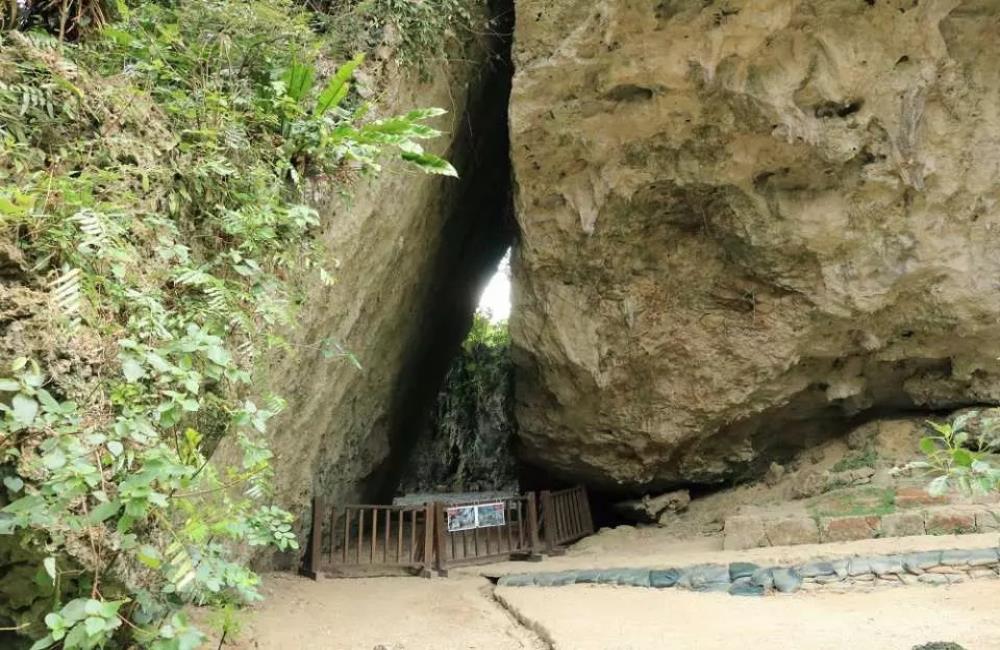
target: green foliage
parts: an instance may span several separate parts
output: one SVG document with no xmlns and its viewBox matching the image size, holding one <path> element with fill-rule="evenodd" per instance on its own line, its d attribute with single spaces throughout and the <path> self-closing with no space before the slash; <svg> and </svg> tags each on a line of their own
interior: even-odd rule
<svg viewBox="0 0 1000 650">
<path fill-rule="evenodd" d="M 334 41 L 344 53 L 385 45 L 394 49 L 393 57 L 403 65 L 415 67 L 425 74 L 429 73 L 429 63 L 447 58 L 449 46 L 456 44 L 461 47 L 472 32 L 482 29 L 476 22 L 475 2 L 470 0 L 305 0 L 307 6 L 315 12 L 314 21 L 319 28 L 329 33 Z"/>
<path fill-rule="evenodd" d="M 876 450 L 869 445 L 865 450 L 846 456 L 838 461 L 831 469 L 834 472 L 840 472 L 858 469 L 865 467 L 874 468 L 876 464 L 878 457 Z"/>
<path fill-rule="evenodd" d="M 412 474 L 404 478 L 405 488 L 416 490 L 433 490 L 442 485 L 454 490 L 487 490 L 507 488 L 516 485 L 516 468 L 513 462 L 512 440 L 514 432 L 512 366 L 509 347 L 510 339 L 506 322 L 493 323 L 484 314 L 477 314 L 460 352 L 452 363 L 437 401 L 429 433 L 418 442 L 415 456 L 418 460 L 410 465 Z"/>
<path fill-rule="evenodd" d="M 241 612 L 231 604 L 226 605 L 217 609 L 210 619 L 209 623 L 218 634 L 220 639 L 220 643 L 237 639 L 240 635 L 243 629 L 243 623 Z"/>
<path fill-rule="evenodd" d="M 121 625 L 118 613 L 124 601 L 103 601 L 90 598 L 78 598 L 69 602 L 57 612 L 49 613 L 45 618 L 45 623 L 50 631 L 48 635 L 39 640 L 31 646 L 31 650 L 42 650 L 61 642 L 65 648 L 79 648 L 86 649 L 104 647 L 113 637 L 114 633 Z"/>
<path fill-rule="evenodd" d="M 68 45 L 43 36 L 8 33 L 0 47 L 0 238 L 24 255 L 23 291 L 38 323 L 45 323 L 0 370 L 0 474 L 6 494 L 0 502 L 0 534 L 14 534 L 45 557 L 43 568 L 53 583 L 72 590 L 66 603 L 58 587 L 36 649 L 59 644 L 66 649 L 129 645 L 162 650 L 196 648 L 204 638 L 179 612 L 186 603 L 224 606 L 256 600 L 258 579 L 237 552 L 249 546 L 297 549 L 291 516 L 274 503 L 267 422 L 286 407 L 280 396 L 249 400 L 251 372 L 261 354 L 283 342 L 282 334 L 294 324 L 295 276 L 312 272 L 327 282 L 315 236 L 324 219 L 303 198 L 307 178 L 328 182 L 379 171 L 389 150 L 427 173 L 455 175 L 455 169 L 417 144 L 440 134 L 424 122 L 443 113 L 438 109 L 415 110 L 401 116 L 368 121 L 368 107 L 350 93 L 351 77 L 364 60 L 359 55 L 328 76 L 317 53 L 324 47 L 305 12 L 282 0 L 204 0 L 193 3 L 140 3 L 118 24 L 83 45 Z M 208 461 L 211 447 L 223 434 L 234 439 L 242 456 L 231 466 Z M 353 358 L 333 341 L 323 343 L 330 356 Z"/>
<path fill-rule="evenodd" d="M 120 14 L 127 12 L 124 0 L 0 0 L 0 30 L 17 28 L 22 29 L 38 26 L 46 29 L 59 36 L 60 40 L 67 38 L 75 39 L 84 32 L 98 29 Z"/>
<path fill-rule="evenodd" d="M 920 440 L 919 447 L 926 460 L 912 462 L 895 471 L 919 470 L 933 477 L 928 487 L 928 492 L 934 496 L 940 496 L 953 489 L 966 493 L 988 493 L 1000 489 L 1000 469 L 996 469 L 987 459 L 983 448 L 969 449 L 966 445 L 970 442 L 968 433 L 962 430 L 964 422 L 960 417 L 950 424 L 927 423 L 936 434 L 924 437 Z"/>
<path fill-rule="evenodd" d="M 470 330 L 463 342 L 463 348 L 465 352 L 470 354 L 483 349 L 492 352 L 491 356 L 496 360 L 496 364 L 500 370 L 504 370 L 509 362 L 509 354 L 510 336 L 507 321 L 493 322 L 488 315 L 477 312 L 474 316 Z"/>
<path fill-rule="evenodd" d="M 808 504 L 809 513 L 815 517 L 844 516 L 864 516 L 883 515 L 891 513 L 895 510 L 895 491 L 891 488 L 882 488 L 870 486 L 858 488 L 849 488 L 832 491 L 812 499 Z"/>
<path fill-rule="evenodd" d="M 467 28 L 473 23 L 467 0 L 437 0 L 421 2 L 414 2 L 410 0 L 376 0 L 370 14 L 378 25 L 378 18 L 384 16 L 387 23 L 393 24 L 400 38 L 399 56 L 403 63 L 421 63 L 426 60 L 445 57 L 445 40 L 442 36 L 457 26 Z"/>
<path fill-rule="evenodd" d="M 462 344 L 462 350 L 449 371 L 443 396 L 444 401 L 439 404 L 442 424 L 450 416 L 468 420 L 464 423 L 454 422 L 458 426 L 470 426 L 481 411 L 488 411 L 500 422 L 509 421 L 504 410 L 508 405 L 506 401 L 511 385 L 510 339 L 507 321 L 494 322 L 486 315 L 476 312 L 470 330 Z"/>
</svg>

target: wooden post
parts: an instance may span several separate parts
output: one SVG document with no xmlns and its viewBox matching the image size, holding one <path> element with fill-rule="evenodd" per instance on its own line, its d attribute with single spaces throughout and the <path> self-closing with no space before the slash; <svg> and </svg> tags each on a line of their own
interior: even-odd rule
<svg viewBox="0 0 1000 650">
<path fill-rule="evenodd" d="M 526 545 L 525 530 L 525 511 L 522 507 L 522 502 L 520 498 L 515 501 L 516 505 L 518 528 L 518 550 L 524 550 Z M 533 495 L 529 498 L 533 499 Z"/>
<path fill-rule="evenodd" d="M 409 563 L 411 565 L 416 563 L 416 536 L 418 513 L 417 509 L 410 510 L 410 519 L 411 523 L 410 528 L 410 541 L 408 557 Z"/>
<path fill-rule="evenodd" d="M 396 557 L 396 563 L 397 565 L 401 564 L 402 560 L 403 535 L 404 523 L 404 509 L 400 508 L 398 512 L 398 527 L 397 534 Z"/>
<path fill-rule="evenodd" d="M 329 536 L 330 540 L 330 549 L 329 560 L 331 565 L 335 564 L 336 560 L 336 533 L 337 511 L 336 505 L 333 505 L 330 509 L 329 523 L 330 527 L 330 532 Z"/>
<path fill-rule="evenodd" d="M 556 513 L 553 504 L 553 500 L 551 492 L 547 490 L 543 490 L 540 494 L 541 506 L 541 515 L 544 522 L 544 528 L 545 548 L 548 553 L 553 553 L 555 549 L 556 532 Z"/>
<path fill-rule="evenodd" d="M 581 486 L 582 501 L 582 505 L 585 528 L 587 534 L 590 535 L 594 534 L 594 526 L 593 519 L 589 503 L 589 497 L 585 487 Z"/>
<path fill-rule="evenodd" d="M 541 550 L 541 544 L 539 538 L 539 524 L 538 511 L 536 499 L 534 492 L 528 492 L 526 496 L 527 500 L 527 521 L 530 549 L 532 553 L 539 553 Z"/>
<path fill-rule="evenodd" d="M 552 529 L 552 543 L 554 547 L 564 534 L 566 529 L 563 516 L 564 512 L 564 500 L 558 495 L 550 495 L 549 501 L 552 505 L 552 511 L 554 515 L 552 519 L 553 524 Z M 543 515 L 543 518 L 548 521 L 547 515 Z"/>
<path fill-rule="evenodd" d="M 436 569 L 440 575 L 447 576 L 448 561 L 445 547 L 447 538 L 447 525 L 444 504 L 438 503 L 432 505 L 434 516 L 429 518 L 429 522 L 433 521 L 433 524 L 428 523 L 435 528 L 434 543 L 436 558 Z M 428 570 L 431 564 L 428 561 Z"/>
<path fill-rule="evenodd" d="M 513 500 L 506 501 L 504 506 L 505 512 L 504 512 L 507 543 L 507 552 L 510 553 L 514 552 L 515 548 L 513 540 L 513 528 L 512 517 L 514 508 L 512 507 L 516 501 L 512 499 Z"/>
<path fill-rule="evenodd" d="M 348 562 L 348 550 L 350 546 L 350 541 L 349 536 L 351 524 L 351 509 L 345 507 L 345 524 L 343 540 L 343 562 L 346 566 Z"/>
<path fill-rule="evenodd" d="M 574 490 L 573 497 L 571 504 L 573 516 L 574 532 L 575 534 L 580 535 L 584 534 L 584 528 L 582 516 L 582 510 L 581 495 L 579 490 Z"/>
<path fill-rule="evenodd" d="M 391 521 L 391 509 L 386 507 L 385 514 L 385 524 L 383 548 L 383 564 L 388 564 L 388 555 Z"/>
<path fill-rule="evenodd" d="M 364 527 L 365 523 L 364 508 L 358 508 L 358 536 L 357 553 L 356 558 L 359 565 L 363 562 L 361 560 L 362 556 L 362 549 L 364 545 Z"/>
<path fill-rule="evenodd" d="M 435 528 L 436 504 L 431 502 L 425 503 L 424 512 L 425 525 L 423 542 L 424 546 L 423 568 L 420 573 L 422 577 L 430 578 L 433 576 L 433 572 L 435 557 L 435 539 L 434 534 Z"/>
<path fill-rule="evenodd" d="M 309 565 L 301 573 L 317 581 L 320 574 L 319 570 L 321 559 L 322 527 L 322 520 L 321 516 L 323 507 L 323 501 L 319 498 L 314 496 L 312 506 L 312 525 L 310 541 Z"/>
</svg>

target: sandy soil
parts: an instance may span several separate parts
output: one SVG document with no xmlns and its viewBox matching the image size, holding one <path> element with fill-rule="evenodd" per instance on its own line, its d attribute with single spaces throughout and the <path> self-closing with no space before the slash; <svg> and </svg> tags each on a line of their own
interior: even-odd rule
<svg viewBox="0 0 1000 650">
<path fill-rule="evenodd" d="M 798 472 L 826 470 L 853 452 L 839 439 L 801 457 L 778 483 L 748 485 L 699 499 L 668 528 L 608 528 L 572 547 L 567 554 L 537 563 L 512 562 L 453 570 L 449 579 L 387 578 L 312 581 L 282 574 L 265 576 L 265 601 L 251 612 L 239 642 L 223 646 L 230 650 L 500 650 L 557 648 L 561 650 L 906 650 L 929 641 L 956 641 L 969 650 L 1000 650 L 1000 580 L 984 580 L 937 588 L 922 585 L 842 593 L 816 592 L 743 599 L 723 594 L 586 585 L 555 588 L 493 588 L 483 577 L 509 573 L 621 567 L 674 567 L 741 560 L 766 565 L 791 565 L 812 559 L 955 548 L 982 548 L 1000 545 L 1000 534 L 892 538 L 843 543 L 724 551 L 719 531 L 724 517 L 742 507 L 803 508 L 803 501 L 788 501 Z M 913 453 L 920 431 L 911 426 L 880 425 L 875 441 L 882 469 Z"/>
<path fill-rule="evenodd" d="M 242 650 L 454 650 L 469 649 L 492 650 L 516 650 L 545 648 L 535 636 L 519 625 L 490 595 L 491 586 L 486 580 L 468 577 L 430 580 L 413 577 L 315 581 L 282 574 L 265 576 L 264 593 L 266 600 L 250 613 L 247 627 L 238 643 L 224 647 Z"/>
<path fill-rule="evenodd" d="M 723 594 L 586 585 L 555 588 L 497 588 L 494 593 L 489 582 L 478 575 L 584 568 L 682 566 L 704 562 L 752 561 L 762 564 L 791 564 L 814 558 L 952 548 L 981 548 L 998 545 L 997 534 L 897 538 L 722 552 L 720 537 L 679 542 L 656 530 L 623 528 L 586 539 L 565 555 L 536 563 L 514 562 L 455 570 L 448 579 L 388 578 L 313 581 L 284 574 L 267 575 L 264 588 L 265 602 L 253 609 L 239 641 L 224 647 L 237 650 L 500 650 L 557 648 L 561 650 L 632 650 L 669 648 L 679 650 L 905 650 L 930 641 L 957 641 L 968 650 L 1000 650 L 1000 580 L 983 580 L 944 587 L 912 586 L 843 593 L 806 593 L 742 599 Z"/>
<path fill-rule="evenodd" d="M 761 598 L 742 598 L 721 594 L 580 585 L 556 588 L 499 588 L 496 593 L 525 618 L 535 623 L 557 650 L 848 650 L 909 650 L 915 645 L 935 641 L 955 641 L 969 650 L 995 650 L 1000 648 L 1000 619 L 997 615 L 1000 596 L 1000 580 L 984 580 L 944 587 L 921 586 L 878 589 L 868 593 L 826 594 L 799 594 Z"/>
<path fill-rule="evenodd" d="M 983 548 L 1000 545 L 1000 536 L 995 533 L 968 535 L 920 536 L 863 540 L 854 542 L 759 548 L 739 551 L 723 551 L 721 536 L 705 537 L 684 541 L 675 540 L 669 531 L 656 528 L 639 529 L 626 526 L 607 530 L 581 541 L 571 548 L 566 555 L 547 558 L 542 563 L 508 562 L 456 569 L 455 573 L 470 575 L 498 576 L 512 573 L 622 567 L 678 567 L 701 563 L 727 563 L 733 561 L 747 561 L 765 565 L 788 565 L 813 559 L 836 558 L 857 554 L 886 554 L 926 550 Z"/>
</svg>

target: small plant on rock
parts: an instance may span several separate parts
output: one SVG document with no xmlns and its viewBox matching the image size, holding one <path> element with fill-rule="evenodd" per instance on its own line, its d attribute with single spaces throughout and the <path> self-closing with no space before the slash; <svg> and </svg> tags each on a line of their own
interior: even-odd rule
<svg viewBox="0 0 1000 650">
<path fill-rule="evenodd" d="M 878 455 L 875 449 L 869 444 L 864 450 L 845 457 L 838 461 L 831 469 L 834 472 L 841 472 L 864 468 L 874 468 L 878 459 Z"/>
</svg>

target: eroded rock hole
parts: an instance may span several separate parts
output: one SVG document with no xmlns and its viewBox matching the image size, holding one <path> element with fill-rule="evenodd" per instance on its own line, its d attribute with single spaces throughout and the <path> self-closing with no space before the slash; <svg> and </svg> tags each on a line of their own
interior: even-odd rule
<svg viewBox="0 0 1000 650">
<path fill-rule="evenodd" d="M 862 99 L 857 99 L 844 102 L 825 102 L 817 106 L 814 111 L 816 117 L 822 119 L 833 118 L 831 117 L 845 118 L 860 111 L 864 103 Z"/>
</svg>

